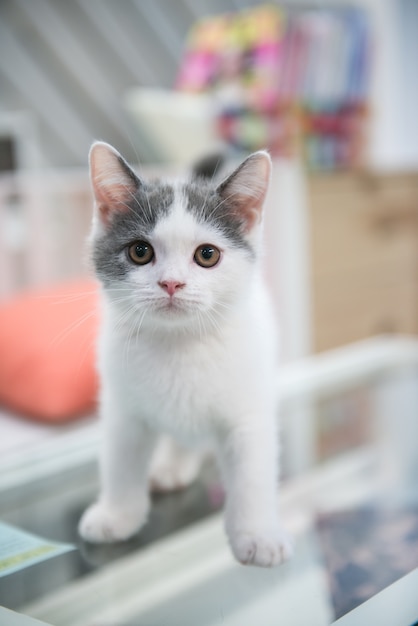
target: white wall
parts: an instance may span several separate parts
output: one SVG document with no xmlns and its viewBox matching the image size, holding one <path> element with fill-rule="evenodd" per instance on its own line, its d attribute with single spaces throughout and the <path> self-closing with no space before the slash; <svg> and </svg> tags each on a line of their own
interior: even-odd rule
<svg viewBox="0 0 418 626">
<path fill-rule="evenodd" d="M 418 167 L 418 125 L 416 120 L 418 108 L 418 4 L 416 0 L 361 0 L 360 4 L 366 7 L 370 13 L 374 39 L 372 83 L 371 88 L 371 119 L 369 153 L 369 159 L 372 166 L 381 169 L 401 169 Z"/>
</svg>

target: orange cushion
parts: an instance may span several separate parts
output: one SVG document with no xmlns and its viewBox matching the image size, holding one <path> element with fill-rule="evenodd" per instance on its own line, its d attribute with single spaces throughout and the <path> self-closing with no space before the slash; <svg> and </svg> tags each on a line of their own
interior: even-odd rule
<svg viewBox="0 0 418 626">
<path fill-rule="evenodd" d="M 21 414 L 47 422 L 63 422 L 86 414 L 95 408 L 98 384 L 95 368 L 95 344 L 98 322 L 98 293 L 96 284 L 91 280 L 83 279 L 40 290 L 28 292 L 0 304 L 0 403 Z"/>
</svg>

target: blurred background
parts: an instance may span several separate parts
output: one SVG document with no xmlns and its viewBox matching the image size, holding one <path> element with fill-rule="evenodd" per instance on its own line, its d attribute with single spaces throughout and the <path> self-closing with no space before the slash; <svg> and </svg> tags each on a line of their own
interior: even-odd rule
<svg viewBox="0 0 418 626">
<path fill-rule="evenodd" d="M 290 350 L 291 357 L 310 350 L 318 351 L 381 332 L 418 332 L 415 237 L 417 215 L 418 111 L 418 8 L 416 0 L 375 0 L 269 3 L 240 0 L 196 1 L 140 0 L 0 0 L 0 169 L 3 174 L 0 187 L 0 297 L 28 287 L 86 272 L 81 251 L 90 217 L 90 193 L 86 178 L 88 149 L 94 138 L 111 142 L 131 163 L 158 168 L 158 172 L 186 167 L 198 157 L 220 147 L 234 160 L 254 149 L 268 147 L 276 161 L 301 168 L 300 180 L 292 182 L 291 198 L 276 198 L 272 203 L 306 203 L 298 224 L 285 236 L 298 238 L 296 259 L 282 258 L 280 265 L 304 265 L 296 276 L 281 276 L 276 295 L 292 280 L 299 284 L 299 305 L 306 345 Z M 26 175 L 26 184 L 21 186 L 11 174 Z M 30 258 L 25 253 L 29 231 L 32 239 Z M 287 210 L 282 206 L 272 211 L 283 216 Z"/>
<path fill-rule="evenodd" d="M 282 336 L 282 355 L 284 363 L 379 335 L 416 335 L 418 331 L 418 111 L 418 3 L 414 0 L 376 0 L 270 3 L 241 0 L 123 0 L 0 0 L 0 289 L 3 335 L 1 342 L 0 402 L 15 413 L 46 421 L 66 421 L 91 412 L 96 396 L 93 347 L 96 327 L 94 289 L 86 262 L 85 243 L 90 224 L 92 199 L 88 177 L 87 154 L 94 138 L 111 142 L 134 166 L 156 175 L 186 172 L 195 159 L 220 149 L 232 164 L 253 150 L 269 148 L 274 161 L 274 173 L 266 208 L 266 273 L 271 286 Z M 70 406 L 50 405 L 51 385 L 43 379 L 26 381 L 21 371 L 42 372 L 47 366 L 55 372 L 57 360 L 73 363 L 62 398 L 83 387 L 82 398 Z M 55 290 L 68 289 L 79 296 L 67 296 L 67 308 L 43 308 L 55 295 Z M 29 350 L 28 346 L 50 326 L 50 334 Z M 32 290 L 41 288 L 49 298 L 32 297 Z M 41 405 L 32 399 L 46 386 Z M 79 346 L 83 346 L 83 369 L 80 365 Z"/>
<path fill-rule="evenodd" d="M 93 348 L 97 320 L 92 314 L 94 285 L 89 279 L 84 246 L 91 219 L 91 193 L 88 178 L 87 153 L 94 138 L 110 142 L 134 165 L 159 176 L 174 172 L 185 173 L 196 158 L 220 149 L 232 164 L 253 150 L 269 148 L 274 161 L 274 173 L 266 210 L 266 268 L 282 333 L 282 357 L 287 362 L 379 335 L 416 335 L 418 331 L 418 111 L 418 4 L 416 0 L 376 0 L 270 3 L 241 0 L 123 0 L 0 0 L 0 291 L 3 335 L 1 342 L 0 402 L 17 414 L 55 423 L 92 412 L 96 395 Z M 72 363 L 76 371 L 67 373 L 67 396 L 83 385 L 81 401 L 48 410 L 52 386 L 43 380 L 26 380 L 21 371 L 42 372 L 48 356 L 53 371 L 57 361 Z M 55 297 L 53 289 L 67 289 L 86 294 L 86 298 L 68 296 L 66 310 L 40 307 Z M 50 327 L 50 334 L 29 350 L 32 341 Z M 49 298 L 32 297 L 32 290 L 41 288 Z M 46 400 L 33 400 L 44 384 Z M 87 372 L 80 366 L 79 346 L 83 346 L 83 365 L 88 364 Z"/>
<path fill-rule="evenodd" d="M 122 3 L 112 0 L 32 0 L 2 0 L 0 4 L 1 51 L 0 72 L 1 133 L 4 143 L 8 125 L 15 138 L 12 155 L 7 156 L 7 145 L 2 150 L 2 168 L 40 165 L 56 167 L 85 165 L 87 151 L 92 138 L 102 138 L 116 144 L 129 160 L 153 161 L 156 156 L 138 135 L 138 125 L 127 99 L 133 89 L 140 87 L 206 91 L 233 72 L 233 51 L 245 50 L 247 67 L 254 62 L 255 83 L 270 80 L 270 101 L 262 104 L 270 109 L 275 97 L 282 107 L 290 102 L 315 108 L 348 104 L 366 105 L 370 117 L 367 152 L 372 164 L 397 167 L 415 165 L 418 159 L 418 133 L 415 115 L 418 103 L 418 92 L 415 64 L 417 56 L 417 6 L 414 0 L 359 0 L 350 3 L 337 1 L 270 3 L 265 13 L 256 10 L 266 3 L 243 0 L 219 0 L 212 2 L 185 0 L 126 0 Z M 250 13 L 238 15 L 226 27 L 225 13 L 241 11 L 248 7 Z M 212 20 L 197 27 L 200 19 L 211 16 Z M 254 97 L 250 109 L 262 105 Z M 194 59 L 187 59 L 187 51 L 194 51 Z M 351 69 L 347 69 L 347 54 L 351 56 Z M 239 94 L 229 94 L 239 105 Z M 347 6 L 358 8 L 356 16 Z M 287 51 L 274 49 L 274 42 Z M 303 57 L 309 47 L 311 51 L 304 62 Z M 214 57 L 224 55 L 222 64 Z M 264 46 L 264 59 L 259 51 Z M 153 145 L 156 138 L 148 137 Z"/>
<path fill-rule="evenodd" d="M 266 206 L 266 274 L 272 291 L 280 329 L 286 409 L 283 424 L 283 476 L 300 476 L 308 491 L 302 503 L 311 502 L 309 475 L 317 466 L 355 451 L 361 492 L 365 475 L 372 477 L 369 461 L 383 441 L 395 443 L 416 488 L 417 427 L 418 243 L 418 0 L 342 0 L 270 2 L 243 0 L 0 0 L 0 491 L 5 519 L 57 539 L 74 542 L 78 515 L 97 491 L 95 458 L 97 454 L 95 352 L 97 292 L 86 263 L 85 243 L 90 225 L 92 206 L 87 157 L 93 139 L 107 140 L 146 175 L 185 174 L 196 158 L 221 150 L 230 166 L 253 150 L 269 148 L 275 166 Z M 157 507 L 154 539 L 220 507 L 210 503 L 213 484 L 197 493 L 208 504 L 202 513 L 191 490 Z M 87 571 L 80 556 L 64 576 L 62 568 L 18 584 L 12 577 L 4 593 L 15 608 Z M 385 566 L 380 560 L 370 578 L 391 569 L 392 555 Z M 329 499 L 333 507 L 346 492 L 338 486 Z M 393 554 L 417 554 L 407 543 Z M 59 506 L 52 503 L 53 484 L 59 496 Z M 399 383 L 398 369 L 408 376 Z M 381 467 L 389 468 L 386 452 Z M 399 568 L 391 580 L 408 570 Z"/>
</svg>

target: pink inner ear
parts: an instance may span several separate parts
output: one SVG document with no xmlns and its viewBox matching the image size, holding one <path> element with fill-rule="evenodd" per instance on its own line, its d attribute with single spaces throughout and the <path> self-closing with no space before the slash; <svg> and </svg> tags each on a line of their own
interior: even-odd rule
<svg viewBox="0 0 418 626">
<path fill-rule="evenodd" d="M 93 145 L 90 154 L 90 172 L 93 190 L 96 202 L 96 207 L 103 222 L 107 224 L 111 218 L 112 214 L 118 212 L 128 210 L 129 208 L 128 204 L 138 187 L 139 181 L 134 173 L 118 152 L 108 144 L 98 142 Z"/>
<path fill-rule="evenodd" d="M 245 232 L 249 232 L 256 224 L 260 222 L 264 203 L 269 184 L 271 169 L 271 161 L 267 152 L 260 151 L 249 156 L 220 186 L 220 192 L 223 198 L 231 200 L 234 207 L 233 211 L 239 217 L 244 218 L 245 224 Z"/>
<path fill-rule="evenodd" d="M 245 214 L 245 232 L 247 233 L 251 231 L 255 226 L 257 224 L 260 222 L 262 213 L 261 209 L 259 210 L 253 208 L 249 208 L 249 209 Z"/>
<path fill-rule="evenodd" d="M 261 221 L 264 197 L 260 200 L 256 200 L 252 197 L 244 196 L 238 196 L 235 201 L 235 205 L 233 212 L 237 218 L 244 222 L 243 228 L 243 232 L 247 234 Z"/>
</svg>

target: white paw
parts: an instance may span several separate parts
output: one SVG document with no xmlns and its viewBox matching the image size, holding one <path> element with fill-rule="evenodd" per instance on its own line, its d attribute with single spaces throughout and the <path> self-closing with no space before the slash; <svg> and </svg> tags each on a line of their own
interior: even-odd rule
<svg viewBox="0 0 418 626">
<path fill-rule="evenodd" d="M 93 543 L 109 543 L 113 542 L 124 541 L 136 534 L 144 523 L 148 512 L 148 505 L 141 508 L 137 507 L 118 509 L 109 507 L 99 501 L 87 509 L 80 520 L 78 529 L 81 536 L 84 540 Z"/>
<path fill-rule="evenodd" d="M 268 531 L 250 531 L 242 530 L 234 533 L 230 537 L 231 548 L 237 560 L 245 565 L 254 565 L 264 567 L 270 567 L 278 565 L 288 560 L 292 556 L 293 550 L 291 539 L 284 530 L 278 530 L 274 532 Z"/>
</svg>

